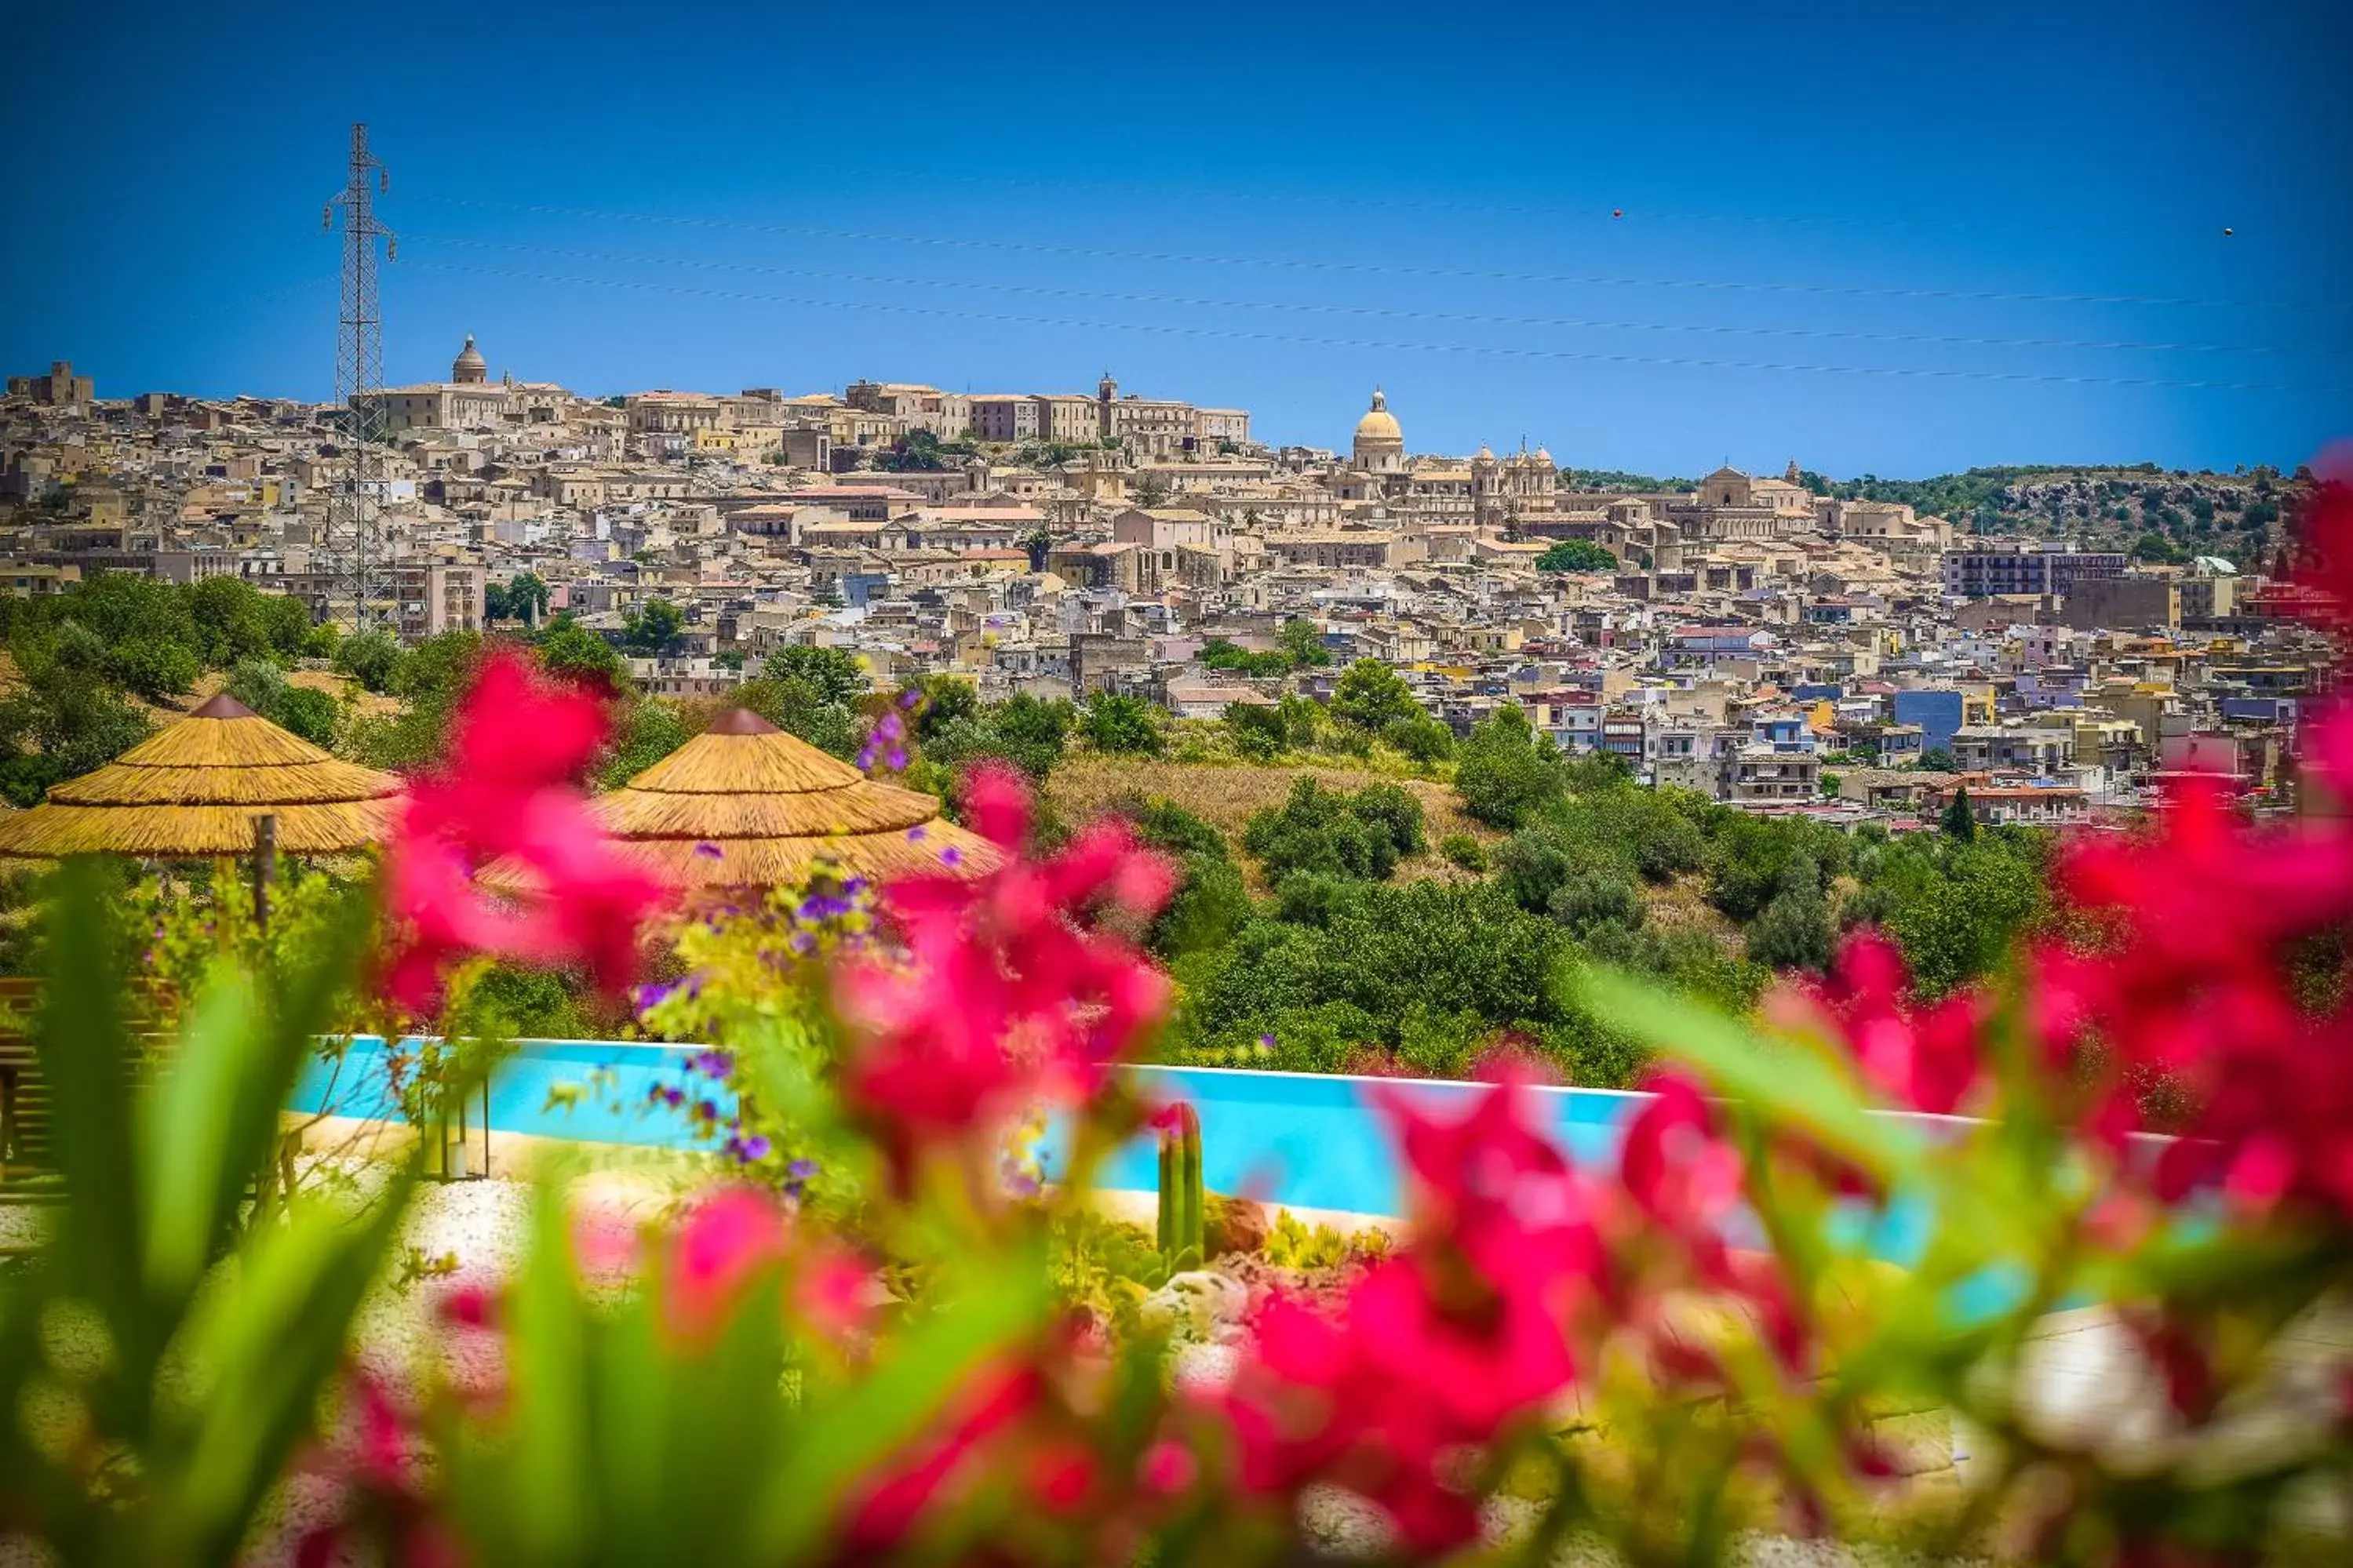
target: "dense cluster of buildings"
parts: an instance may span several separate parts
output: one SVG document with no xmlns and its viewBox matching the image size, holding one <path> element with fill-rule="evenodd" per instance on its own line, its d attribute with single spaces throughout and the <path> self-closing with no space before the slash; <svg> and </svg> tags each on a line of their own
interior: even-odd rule
<svg viewBox="0 0 2353 1568">
<path fill-rule="evenodd" d="M 1460 730 L 1511 702 L 1564 747 L 1619 752 L 1643 776 L 1760 810 L 1913 821 L 1964 784 L 1987 819 L 2063 822 L 2139 802 L 2166 770 L 2215 767 L 2265 788 L 2282 777 L 2302 702 L 2328 675 L 2324 651 L 2275 612 L 2280 595 L 2219 559 L 2157 568 L 2063 543 L 1964 536 L 1906 506 L 1817 496 L 1798 479 L 1718 468 L 1689 489 L 1648 493 L 1585 487 L 1546 449 L 1420 455 L 1377 390 L 1344 451 L 1261 444 L 1246 412 L 1120 393 L 958 395 L 921 384 L 857 381 L 839 395 L 658 390 L 596 400 L 546 383 L 496 377 L 470 337 L 443 381 L 372 394 L 389 445 L 370 459 L 381 543 L 372 619 L 408 638 L 484 626 L 488 589 L 528 572 L 548 585 L 550 606 L 617 638 L 633 610 L 661 598 L 684 615 L 675 648 L 636 668 L 655 692 L 717 695 L 780 646 L 815 643 L 855 649 L 881 684 L 938 670 L 970 678 L 986 695 L 1138 693 L 1188 719 L 1325 687 L 1347 660 L 1372 657 L 1398 668 L 1429 710 Z M 288 400 L 150 395 L 109 401 L 65 364 L 10 382 L 0 413 L 0 594 L 52 593 L 94 571 L 140 571 L 179 582 L 232 573 L 347 623 L 355 616 L 332 503 L 352 470 L 338 409 Z M 1213 641 L 1269 651 L 1293 620 L 1313 623 L 1333 664 L 1251 679 L 1204 666 Z M 1536 563 L 1564 540 L 1599 545 L 1615 570 L 1562 574 Z"/>
</svg>

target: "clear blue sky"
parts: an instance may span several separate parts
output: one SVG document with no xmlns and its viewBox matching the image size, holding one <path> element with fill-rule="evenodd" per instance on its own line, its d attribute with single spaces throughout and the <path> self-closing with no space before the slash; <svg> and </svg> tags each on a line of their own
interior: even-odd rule
<svg viewBox="0 0 2353 1568">
<path fill-rule="evenodd" d="M 1089 390 L 1106 367 L 1130 390 L 1253 408 L 1261 437 L 1339 447 L 1378 382 L 1417 450 L 1544 441 L 1566 465 L 1696 473 L 1719 462 L 1902 476 L 2014 461 L 2295 462 L 2353 425 L 2353 117 L 2343 102 L 2353 11 L 2343 0 L 1901 5 L 1265 5 L 1182 11 L 1184 29 L 1126 23 L 1113 6 L 783 7 L 7 5 L 0 71 L 0 158 L 12 236 L 0 249 L 0 363 L 14 373 L 69 355 L 111 396 L 148 390 L 330 394 L 336 244 L 319 229 L 353 120 L 365 120 L 394 179 L 383 215 L 404 237 L 383 289 L 390 379 L 438 379 L 468 331 L 500 371 L 598 395 L 649 387 L 835 389 L 860 374 L 984 390 Z"/>
</svg>

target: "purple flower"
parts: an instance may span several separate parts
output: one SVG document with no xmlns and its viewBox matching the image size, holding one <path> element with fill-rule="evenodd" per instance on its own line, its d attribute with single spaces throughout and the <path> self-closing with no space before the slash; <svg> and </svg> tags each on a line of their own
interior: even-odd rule
<svg viewBox="0 0 2353 1568">
<path fill-rule="evenodd" d="M 902 709 L 912 710 L 923 701 L 923 695 L 919 689 L 910 688 L 901 693 L 898 705 Z"/>
<path fill-rule="evenodd" d="M 766 1157 L 771 1148 L 770 1141 L 765 1135 L 754 1134 L 748 1138 L 741 1140 L 742 1157 L 747 1163 L 756 1162 Z"/>
<path fill-rule="evenodd" d="M 908 828 L 905 835 L 906 839 L 910 842 L 921 842 L 926 836 L 926 830 L 924 826 L 920 825 Z"/>
<path fill-rule="evenodd" d="M 903 771 L 908 764 L 908 756 L 903 749 L 893 747 L 887 754 L 886 761 L 889 768 L 892 771 Z"/>
<path fill-rule="evenodd" d="M 785 1170 L 789 1180 L 805 1181 L 818 1173 L 818 1165 L 815 1161 L 806 1158 L 798 1158 L 789 1163 Z M 765 1140 L 762 1138 L 761 1142 L 765 1145 Z"/>
<path fill-rule="evenodd" d="M 698 1053 L 690 1060 L 689 1070 L 717 1079 L 724 1079 L 732 1073 L 733 1064 L 732 1054 L 723 1050 L 713 1049 Z"/>
<path fill-rule="evenodd" d="M 708 1122 L 718 1120 L 718 1109 L 715 1102 L 708 1098 L 697 1101 L 693 1113 L 698 1120 Z"/>
<path fill-rule="evenodd" d="M 638 1009 L 641 1012 L 649 1010 L 661 1003 L 676 987 L 677 982 L 658 982 L 638 986 L 635 994 L 635 1002 Z"/>
<path fill-rule="evenodd" d="M 1265 1033 L 1259 1036 L 1259 1045 L 1271 1050 L 1276 1046 L 1276 1037 L 1271 1033 Z"/>
<path fill-rule="evenodd" d="M 675 1109 L 682 1106 L 684 1098 L 682 1090 L 674 1086 L 665 1089 L 662 1092 L 662 1098 L 670 1107 Z"/>
<path fill-rule="evenodd" d="M 943 864 L 951 867 L 959 865 L 963 858 L 959 849 L 953 845 L 941 849 L 940 858 Z"/>
<path fill-rule="evenodd" d="M 702 841 L 695 845 L 692 851 L 695 855 L 716 859 L 723 858 L 723 852 L 718 845 L 706 841 Z"/>
</svg>

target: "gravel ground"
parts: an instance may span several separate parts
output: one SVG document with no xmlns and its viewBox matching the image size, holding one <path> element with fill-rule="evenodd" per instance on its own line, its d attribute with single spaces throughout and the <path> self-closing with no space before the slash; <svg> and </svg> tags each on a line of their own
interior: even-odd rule
<svg viewBox="0 0 2353 1568">
<path fill-rule="evenodd" d="M 433 1359 L 459 1388 L 492 1386 L 500 1372 L 495 1341 L 489 1335 L 448 1330 L 440 1306 L 454 1291 L 500 1281 L 518 1264 L 527 1235 L 531 1188 L 501 1179 L 424 1184 L 413 1203 L 400 1242 L 436 1270 L 403 1288 L 381 1288 L 364 1303 L 356 1324 L 355 1358 L 370 1373 L 396 1383 L 406 1383 Z M 673 1199 L 658 1185 L 615 1177 L 587 1177 L 574 1186 L 580 1252 L 592 1278 L 622 1279 L 639 1227 L 661 1215 Z M 319 1474 L 299 1473 L 277 1489 L 256 1522 L 243 1560 L 254 1568 L 293 1568 L 295 1545 L 307 1531 L 334 1521 L 340 1498 L 337 1483 Z M 1374 1558 L 1394 1544 L 1393 1531 L 1380 1510 L 1345 1490 L 1317 1488 L 1302 1500 L 1301 1526 L 1314 1552 L 1336 1562 Z M 1911 1567 L 1919 1558 L 1881 1549 L 1756 1535 L 1741 1542 L 1734 1560 L 1751 1568 Z M 1168 1369 L 1176 1387 L 1208 1392 L 1222 1387 L 1233 1375 L 1243 1347 L 1227 1341 L 1178 1345 Z M 381 1190 L 387 1172 L 365 1162 L 322 1160 L 314 1171 L 356 1204 Z M 1498 1498 L 1484 1506 L 1488 1539 L 1505 1542 L 1534 1525 L 1536 1504 Z M 0 1209 L 0 1245 L 37 1242 L 54 1210 Z M 22 1538 L 0 1537 L 0 1568 L 47 1568 L 58 1560 Z M 1578 1568 L 1617 1562 L 1603 1543 L 1588 1539 L 1567 1542 L 1554 1561 Z"/>
</svg>

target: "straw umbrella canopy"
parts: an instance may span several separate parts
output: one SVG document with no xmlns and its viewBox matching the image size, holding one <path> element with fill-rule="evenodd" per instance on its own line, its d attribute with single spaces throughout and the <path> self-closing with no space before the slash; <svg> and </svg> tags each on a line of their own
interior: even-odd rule
<svg viewBox="0 0 2353 1568">
<path fill-rule="evenodd" d="M 687 889 L 779 886 L 802 882 L 823 863 L 846 874 L 872 878 L 949 868 L 974 875 L 999 865 L 1003 858 L 988 841 L 940 817 L 935 797 L 876 781 L 746 710 L 738 709 L 596 804 L 604 822 L 626 850 L 673 886 Z"/>
<path fill-rule="evenodd" d="M 272 723 L 223 692 L 102 768 L 51 787 L 45 803 L 0 820 L 0 857 L 48 859 L 92 852 L 148 858 L 199 859 L 245 856 L 255 849 L 257 816 L 274 816 L 280 852 L 305 856 L 355 852 L 382 842 L 402 786 L 396 776 L 342 761 Z"/>
</svg>

